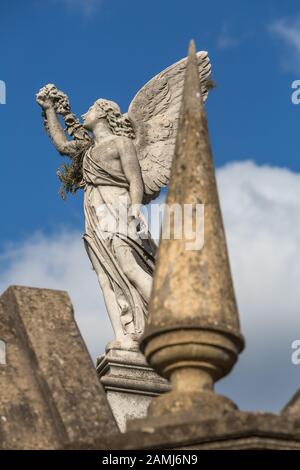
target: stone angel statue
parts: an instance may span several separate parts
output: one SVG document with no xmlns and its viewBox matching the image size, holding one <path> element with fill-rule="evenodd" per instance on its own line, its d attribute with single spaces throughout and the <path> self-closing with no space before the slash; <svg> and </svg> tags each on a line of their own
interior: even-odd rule
<svg viewBox="0 0 300 470">
<path fill-rule="evenodd" d="M 150 80 L 136 95 L 131 103 L 127 114 L 122 114 L 117 103 L 104 99 L 98 99 L 83 116 L 83 124 L 72 113 L 67 96 L 52 85 L 46 85 L 36 95 L 37 102 L 42 108 L 46 128 L 58 152 L 71 158 L 71 163 L 57 173 L 65 191 L 73 193 L 80 187 L 84 190 L 85 231 L 84 238 L 85 247 L 102 289 L 107 310 L 117 339 L 110 344 L 110 348 L 137 350 L 138 341 L 144 330 L 155 262 L 156 246 L 150 235 L 146 221 L 141 211 L 141 206 L 157 197 L 162 187 L 168 184 L 175 142 L 186 62 L 184 58 L 169 67 Z M 211 66 L 207 52 L 202 51 L 197 53 L 200 80 L 203 98 L 206 99 L 210 85 Z M 59 120 L 59 116 L 63 118 L 69 138 Z"/>
</svg>

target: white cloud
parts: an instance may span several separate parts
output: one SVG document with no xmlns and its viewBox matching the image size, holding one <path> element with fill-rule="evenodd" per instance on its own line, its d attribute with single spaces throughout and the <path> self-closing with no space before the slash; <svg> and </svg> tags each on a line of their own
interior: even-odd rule
<svg viewBox="0 0 300 470">
<path fill-rule="evenodd" d="M 93 14 L 102 6 L 103 2 L 103 0 L 55 0 L 58 2 L 65 4 L 66 7 L 70 10 L 75 10 L 80 11 L 85 15 L 83 16 L 89 17 Z"/>
<path fill-rule="evenodd" d="M 233 372 L 217 386 L 218 390 L 232 398 L 244 409 L 277 409 L 284 405 L 299 386 L 300 367 L 291 364 L 291 342 L 300 338 L 300 292 L 299 288 L 300 270 L 299 254 L 300 248 L 300 175 L 284 169 L 256 165 L 251 162 L 237 162 L 228 165 L 218 170 L 217 175 L 235 286 L 238 301 L 243 332 L 247 342 L 247 347 Z M 93 358 L 103 352 L 105 345 L 113 336 L 96 278 L 85 253 L 80 232 L 64 232 L 54 236 L 38 235 L 18 246 L 11 247 L 0 259 L 0 265 L 5 266 L 0 273 L 0 289 L 4 290 L 10 283 L 68 290 L 74 305 L 76 318 Z"/>
<path fill-rule="evenodd" d="M 70 295 L 74 308 L 76 319 L 82 334 L 86 341 L 90 352 L 94 359 L 103 352 L 105 344 L 112 338 L 113 334 L 106 312 L 103 299 L 96 276 L 92 269 L 90 262 L 86 254 L 80 232 L 60 232 L 51 237 L 41 234 L 37 234 L 23 244 L 10 247 L 0 258 L 0 266 L 6 265 L 6 269 L 0 271 L 0 292 L 10 285 L 26 285 L 34 287 L 42 287 L 62 290 L 66 290 Z"/>
<path fill-rule="evenodd" d="M 217 48 L 222 50 L 231 48 L 239 45 L 242 39 L 241 37 L 234 36 L 231 32 L 228 24 L 224 23 L 221 28 L 219 35 L 217 38 Z"/>
<path fill-rule="evenodd" d="M 300 338 L 300 293 L 299 289 L 300 269 L 299 257 L 300 245 L 300 175 L 287 170 L 265 166 L 260 167 L 250 162 L 229 164 L 218 171 L 218 182 L 235 286 L 239 307 L 242 328 L 247 344 L 246 350 L 241 356 L 236 369 L 218 388 L 232 397 L 244 408 L 256 407 L 268 410 L 281 408 L 300 385 L 300 368 L 291 364 L 291 343 L 293 339 Z"/>
<path fill-rule="evenodd" d="M 285 68 L 290 69 L 295 69 L 298 73 L 300 66 L 300 15 L 292 19 L 290 18 L 282 18 L 278 19 L 271 24 L 269 28 L 270 32 L 279 39 L 283 41 L 286 46 L 288 46 L 287 55 L 282 56 L 282 64 Z"/>
</svg>

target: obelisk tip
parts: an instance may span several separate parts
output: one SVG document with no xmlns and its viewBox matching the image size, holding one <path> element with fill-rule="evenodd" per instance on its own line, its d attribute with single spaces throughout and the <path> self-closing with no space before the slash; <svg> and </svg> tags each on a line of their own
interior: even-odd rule
<svg viewBox="0 0 300 470">
<path fill-rule="evenodd" d="M 188 56 L 191 58 L 192 57 L 196 54 L 196 48 L 195 41 L 193 40 L 191 40 L 189 44 L 188 52 Z"/>
</svg>

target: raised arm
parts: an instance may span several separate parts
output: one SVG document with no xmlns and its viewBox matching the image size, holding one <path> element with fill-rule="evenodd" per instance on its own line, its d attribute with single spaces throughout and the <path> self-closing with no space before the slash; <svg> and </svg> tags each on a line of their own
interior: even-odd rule
<svg viewBox="0 0 300 470">
<path fill-rule="evenodd" d="M 47 125 L 50 137 L 56 148 L 61 154 L 72 156 L 77 153 L 78 149 L 77 150 L 76 142 L 72 141 L 68 141 L 63 129 L 58 119 L 53 103 L 51 99 L 47 98 L 42 94 L 37 94 L 36 98 L 37 102 L 43 109 L 47 120 Z"/>
</svg>

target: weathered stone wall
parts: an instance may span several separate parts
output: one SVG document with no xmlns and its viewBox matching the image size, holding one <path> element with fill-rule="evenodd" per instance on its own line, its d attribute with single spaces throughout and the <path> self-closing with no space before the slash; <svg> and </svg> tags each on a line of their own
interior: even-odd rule
<svg viewBox="0 0 300 470">
<path fill-rule="evenodd" d="M 118 433 L 117 427 L 106 399 L 105 393 L 99 381 L 87 350 L 74 320 L 72 305 L 66 292 L 22 287 L 11 287 L 0 297 L 0 340 L 4 341 L 6 346 L 6 364 L 0 364 L 0 449 L 43 449 L 60 447 L 72 442 L 90 442 L 97 436 L 101 438 L 105 447 L 114 433 Z"/>
</svg>

